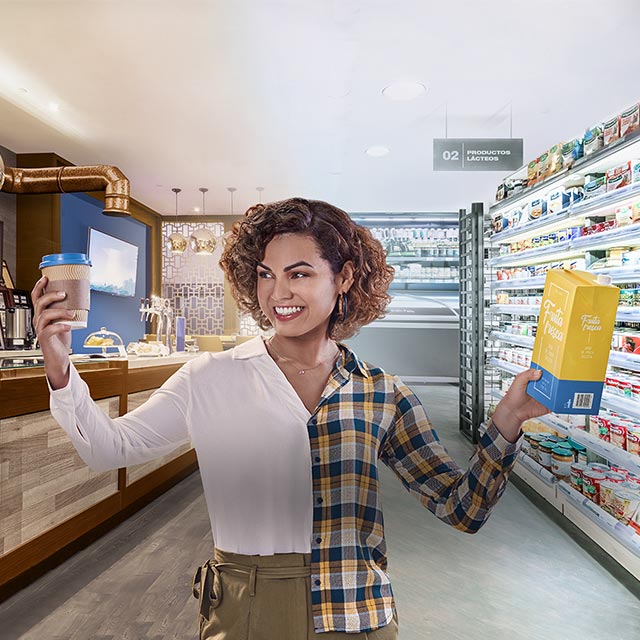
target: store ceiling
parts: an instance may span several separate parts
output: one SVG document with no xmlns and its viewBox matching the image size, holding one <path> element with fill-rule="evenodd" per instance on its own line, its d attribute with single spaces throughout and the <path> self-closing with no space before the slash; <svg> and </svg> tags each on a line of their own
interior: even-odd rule
<svg viewBox="0 0 640 640">
<path fill-rule="evenodd" d="M 621 0 L 610 5 L 599 0 L 521 0 L 425 2 L 421 0 L 402 1 L 298 0 L 170 1 L 166 0 L 56 1 L 4 0 L 0 34 L 0 144 L 17 152 L 53 151 L 76 164 L 116 164 L 131 178 L 133 197 L 163 213 L 174 212 L 173 186 L 181 187 L 180 213 L 191 213 L 201 202 L 200 186 L 208 187 L 207 213 L 230 213 L 229 185 L 237 187 L 234 209 L 237 214 L 258 200 L 257 186 L 264 186 L 263 201 L 295 196 L 326 199 L 350 211 L 400 211 L 455 210 L 477 200 L 491 200 L 501 173 L 433 173 L 432 138 L 445 136 L 445 103 L 450 137 L 502 137 L 510 135 L 509 112 L 513 110 L 513 136 L 524 138 L 526 160 L 639 99 L 640 48 L 637 44 L 640 2 Z M 429 85 L 428 94 L 411 102 L 390 102 L 380 94 L 385 86 L 398 79 L 413 79 Z M 370 158 L 363 151 L 372 144 L 386 144 L 392 152 L 384 158 Z"/>
</svg>

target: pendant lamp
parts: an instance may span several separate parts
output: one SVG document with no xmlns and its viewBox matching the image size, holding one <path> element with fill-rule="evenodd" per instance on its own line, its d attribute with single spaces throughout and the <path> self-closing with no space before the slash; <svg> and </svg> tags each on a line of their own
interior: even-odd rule
<svg viewBox="0 0 640 640">
<path fill-rule="evenodd" d="M 231 207 L 230 212 L 233 217 L 234 210 L 233 207 L 233 195 L 234 193 L 237 189 L 234 187 L 227 187 L 227 189 L 230 193 Z M 223 240 L 223 246 L 227 246 L 226 245 L 228 239 L 231 235 L 231 230 L 228 231 L 223 234 L 222 242 Z"/>
<path fill-rule="evenodd" d="M 183 254 L 187 246 L 187 241 L 183 234 L 175 232 L 168 237 L 168 242 L 172 255 L 178 255 Z M 175 207 L 175 223 L 177 229 L 178 227 L 178 195 L 182 190 L 179 188 L 172 188 L 172 190 L 175 194 L 175 198 L 176 202 Z"/>
<path fill-rule="evenodd" d="M 198 255 L 213 255 L 217 243 L 213 233 L 208 229 L 203 226 L 194 230 L 189 239 L 189 243 L 192 251 Z M 209 189 L 201 187 L 199 190 L 202 194 L 202 213 L 205 214 L 205 194 Z"/>
</svg>

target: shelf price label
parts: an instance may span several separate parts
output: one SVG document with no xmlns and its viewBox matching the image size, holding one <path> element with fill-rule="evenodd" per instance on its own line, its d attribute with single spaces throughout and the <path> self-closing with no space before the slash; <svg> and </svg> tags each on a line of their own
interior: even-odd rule
<svg viewBox="0 0 640 640">
<path fill-rule="evenodd" d="M 433 171 L 513 171 L 519 169 L 523 163 L 523 138 L 498 138 L 494 139 L 454 138 L 434 138 L 433 145 Z"/>
</svg>

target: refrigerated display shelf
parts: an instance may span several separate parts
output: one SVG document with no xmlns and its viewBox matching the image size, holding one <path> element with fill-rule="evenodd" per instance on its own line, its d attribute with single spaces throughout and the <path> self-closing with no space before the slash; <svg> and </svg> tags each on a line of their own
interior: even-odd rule
<svg viewBox="0 0 640 640">
<path fill-rule="evenodd" d="M 531 289 L 543 289 L 545 284 L 546 274 L 543 276 L 538 276 L 527 278 L 521 278 L 505 280 L 499 280 L 491 283 L 491 290 L 508 290 Z"/>
<path fill-rule="evenodd" d="M 581 175 L 589 171 L 596 171 L 597 166 L 604 161 L 615 164 L 616 160 L 613 156 L 618 156 L 629 158 L 633 157 L 634 150 L 628 148 L 640 143 L 640 130 L 637 130 L 596 152 L 580 159 L 574 163 L 573 167 L 559 172 L 534 185 L 493 204 L 489 209 L 492 214 L 504 209 L 508 209 L 530 200 L 532 196 L 549 189 L 554 186 L 559 186 L 576 176 Z M 640 154 L 640 148 L 637 152 Z"/>
<path fill-rule="evenodd" d="M 632 418 L 640 420 L 640 402 L 638 402 L 621 397 L 609 392 L 603 391 L 601 405 L 606 408 L 616 412 L 622 413 Z"/>
<path fill-rule="evenodd" d="M 527 336 L 505 333 L 507 332 L 493 331 L 489 337 L 495 340 L 498 340 L 503 342 L 507 342 L 511 344 L 533 348 L 535 338 Z"/>
<path fill-rule="evenodd" d="M 559 482 L 557 487 L 560 494 L 576 508 L 617 542 L 623 546 L 640 559 L 640 535 L 636 534 L 632 528 L 624 524 L 577 491 L 567 483 L 563 482 Z"/>
<path fill-rule="evenodd" d="M 572 426 L 569 430 L 569 435 L 571 439 L 612 463 L 617 464 L 637 474 L 640 474 L 640 456 L 630 453 L 600 439 L 596 436 L 588 432 L 582 430 Z"/>
<path fill-rule="evenodd" d="M 632 371 L 640 372 L 640 355 L 632 354 L 616 351 L 610 351 L 608 365 Z M 533 348 L 535 339 L 534 337 L 514 334 L 494 330 L 489 334 L 488 338 L 515 345 Z"/>
<path fill-rule="evenodd" d="M 537 289 L 543 289 L 545 284 L 546 274 L 543 276 L 537 276 L 526 278 L 522 278 L 503 280 L 499 280 L 491 283 L 491 290 L 514 290 Z M 639 277 L 640 266 L 635 266 L 631 267 L 616 267 L 614 268 L 587 270 L 594 275 L 610 275 L 613 283 L 622 283 L 631 282 Z"/>
<path fill-rule="evenodd" d="M 490 358 L 489 363 L 491 365 L 506 372 L 516 375 L 526 370 L 528 368 L 518 365 L 502 360 L 498 358 Z"/>
<path fill-rule="evenodd" d="M 540 312 L 540 305 L 516 305 L 491 305 L 490 309 L 493 313 L 526 316 L 538 316 Z M 616 322 L 640 322 L 640 307 L 619 308 L 616 317 Z"/>
<path fill-rule="evenodd" d="M 534 474 L 545 483 L 549 487 L 553 486 L 558 483 L 558 479 L 549 471 L 523 452 L 521 451 L 518 455 L 518 462 L 527 468 L 530 472 Z"/>
<path fill-rule="evenodd" d="M 575 226 L 576 221 L 582 221 L 588 214 L 592 215 L 598 211 L 607 209 L 640 195 L 640 182 L 590 198 L 575 202 L 565 209 L 555 214 L 547 214 L 534 221 L 530 221 L 520 226 L 493 234 L 488 239 L 493 243 L 501 244 L 515 242 L 532 236 L 544 229 L 551 231 L 555 228 L 560 230 L 566 226 Z"/>
<path fill-rule="evenodd" d="M 557 256 L 565 258 L 581 255 L 590 250 L 602 250 L 613 247 L 640 246 L 640 223 L 636 224 L 577 238 L 513 253 L 501 255 L 489 260 L 489 265 L 494 267 L 499 266 L 518 266 L 548 261 Z"/>
<path fill-rule="evenodd" d="M 442 261 L 451 262 L 459 262 L 459 256 L 411 256 L 397 256 L 387 255 L 387 262 L 391 264 L 395 262 L 438 262 Z"/>
</svg>

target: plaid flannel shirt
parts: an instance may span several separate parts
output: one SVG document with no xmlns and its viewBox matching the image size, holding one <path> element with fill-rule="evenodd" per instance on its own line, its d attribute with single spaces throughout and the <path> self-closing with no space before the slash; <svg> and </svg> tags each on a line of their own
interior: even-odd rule
<svg viewBox="0 0 640 640">
<path fill-rule="evenodd" d="M 504 491 L 521 442 L 509 443 L 491 423 L 471 458 L 467 472 L 460 469 L 441 444 L 419 400 L 400 379 L 362 362 L 342 343 L 341 355 L 316 410 L 307 423 L 312 456 L 313 530 L 311 557 L 312 605 L 315 631 L 365 632 L 384 626 L 391 621 L 395 605 L 390 582 L 386 573 L 387 563 L 377 464 L 379 458 L 399 477 L 406 489 L 441 520 L 462 531 L 473 533 L 479 530 Z"/>
</svg>

